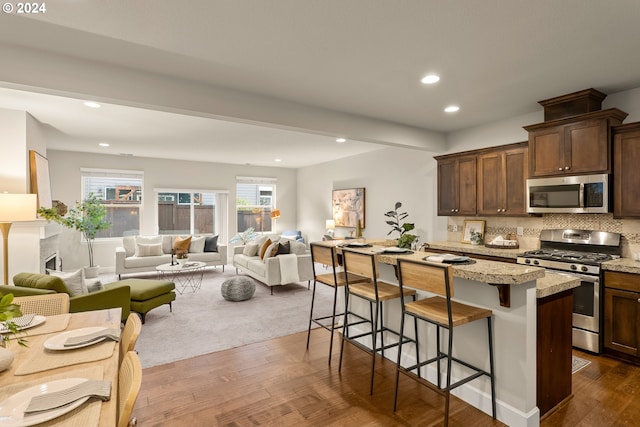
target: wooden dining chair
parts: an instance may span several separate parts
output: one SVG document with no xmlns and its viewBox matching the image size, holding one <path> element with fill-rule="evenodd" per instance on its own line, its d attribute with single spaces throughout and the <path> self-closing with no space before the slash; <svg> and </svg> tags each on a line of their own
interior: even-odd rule
<svg viewBox="0 0 640 427">
<path fill-rule="evenodd" d="M 34 314 L 44 316 L 50 316 L 69 313 L 69 295 L 65 293 L 54 293 L 52 294 L 29 296 L 15 297 L 12 302 L 20 306 L 20 310 L 23 314 Z"/>
<path fill-rule="evenodd" d="M 138 314 L 132 312 L 128 317 L 120 337 L 120 365 L 124 357 L 129 351 L 134 351 L 137 340 L 141 332 L 142 326 L 141 320 Z"/>
<path fill-rule="evenodd" d="M 127 427 L 137 425 L 137 420 L 131 417 L 138 394 L 141 387 L 142 373 L 142 368 L 137 353 L 133 351 L 129 351 L 125 355 L 119 370 L 118 381 L 118 427 Z"/>
<path fill-rule="evenodd" d="M 337 248 L 333 245 L 310 243 L 314 278 L 307 339 L 307 351 L 309 347 L 312 322 L 331 332 L 331 338 L 329 348 L 329 353 L 328 364 L 331 364 L 334 333 L 336 326 L 336 317 L 344 316 L 344 311 L 336 315 L 337 298 L 339 289 L 345 289 L 347 274 L 344 270 L 341 271 L 338 259 Z M 319 283 L 333 288 L 334 293 L 333 297 L 332 314 L 328 315 L 314 317 L 314 307 L 317 283 Z M 353 284 L 362 282 L 366 282 L 370 279 L 353 274 L 349 274 L 349 281 Z M 328 273 L 318 273 L 316 264 L 321 264 L 325 266 L 329 269 Z M 326 322 L 330 319 L 330 323 Z"/>
<path fill-rule="evenodd" d="M 405 316 L 413 317 L 414 321 L 420 320 L 436 326 L 436 356 L 421 362 L 418 357 L 414 366 L 401 367 L 402 345 L 404 341 L 400 341 L 397 360 L 393 411 L 396 412 L 398 396 L 399 374 L 402 373 L 437 392 L 445 397 L 444 426 L 448 426 L 450 399 L 451 390 L 479 377 L 484 376 L 489 377 L 492 397 L 492 416 L 496 419 L 496 404 L 492 328 L 492 310 L 465 304 L 450 299 L 454 296 L 453 281 L 453 267 L 447 264 L 398 259 L 398 276 L 400 288 L 404 291 L 408 288 L 421 290 L 437 295 L 409 302 L 401 297 L 402 313 L 400 333 L 404 334 L 404 322 Z M 453 355 L 453 340 L 455 327 L 485 319 L 487 320 L 488 336 L 489 370 L 475 366 Z M 437 366 L 437 385 L 420 376 L 420 368 L 435 362 Z M 456 378 L 455 383 L 451 384 L 452 376 L 452 361 L 468 370 L 463 378 Z M 448 334 L 446 353 L 441 350 L 441 329 L 446 329 Z M 446 362 L 446 382 L 442 386 L 441 377 L 441 362 L 444 358 Z M 416 347 L 418 347 L 418 337 L 416 333 Z"/>
<path fill-rule="evenodd" d="M 375 358 L 378 350 L 384 358 L 384 350 L 396 346 L 405 338 L 385 344 L 385 333 L 394 335 L 398 337 L 403 337 L 399 333 L 385 326 L 383 308 L 385 302 L 400 298 L 403 292 L 405 297 L 415 298 L 416 291 L 408 288 L 403 290 L 397 285 L 378 280 L 377 262 L 374 254 L 357 252 L 343 247 L 342 251 L 344 267 L 346 274 L 346 287 L 347 297 L 345 303 L 345 311 L 343 333 L 340 355 L 339 371 L 341 371 L 345 340 L 348 341 L 372 355 L 371 368 L 370 394 L 373 394 L 374 386 Z M 350 307 L 352 297 L 356 297 L 369 303 L 369 319 L 353 311 Z M 369 330 L 351 335 L 350 328 L 365 323 L 369 323 Z M 349 279 L 353 275 L 367 278 L 367 282 L 352 283 Z M 361 342 L 361 338 L 370 338 L 372 343 L 371 349 Z M 378 335 L 381 339 L 378 345 Z M 354 317 L 356 321 L 351 321 Z"/>
</svg>

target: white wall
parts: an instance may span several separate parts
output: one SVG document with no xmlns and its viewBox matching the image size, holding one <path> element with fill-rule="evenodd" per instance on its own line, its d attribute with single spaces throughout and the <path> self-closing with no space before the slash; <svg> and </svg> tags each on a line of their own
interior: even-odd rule
<svg viewBox="0 0 640 427">
<path fill-rule="evenodd" d="M 390 230 L 383 213 L 393 209 L 396 201 L 404 203 L 401 210 L 408 212 L 409 216 L 406 221 L 415 223 L 416 227 L 414 233 L 419 236 L 420 242 L 446 239 L 446 218 L 435 216 L 437 204 L 436 196 L 437 180 L 436 161 L 432 158 L 437 153 L 400 148 L 386 148 L 377 151 L 336 161 L 304 168 L 298 170 L 298 210 L 299 226 L 309 237 L 309 241 L 320 240 L 325 232 L 325 220 L 332 218 L 331 202 L 332 190 L 337 189 L 364 187 L 366 200 L 365 225 L 363 236 L 367 238 L 384 238 Z M 343 236 L 353 229 L 335 229 L 336 236 Z M 391 237 L 398 237 L 395 232 Z"/>
<path fill-rule="evenodd" d="M 27 193 L 29 189 L 28 151 L 26 143 L 26 126 L 27 114 L 23 111 L 0 109 L 0 145 L 2 149 L 0 159 L 0 191 L 12 193 Z"/>
<path fill-rule="evenodd" d="M 236 176 L 253 176 L 277 178 L 276 205 L 283 215 L 277 220 L 277 230 L 295 228 L 297 223 L 296 209 L 297 205 L 296 196 L 297 192 L 296 173 L 294 169 L 276 168 L 156 159 L 49 150 L 48 155 L 52 189 L 52 198 L 63 202 L 71 207 L 81 196 L 80 168 L 90 168 L 136 170 L 144 172 L 142 225 L 141 234 L 150 235 L 158 233 L 155 227 L 155 199 L 154 188 L 170 188 L 216 190 L 224 190 L 229 192 L 229 236 L 236 235 L 235 194 Z M 60 237 L 61 258 L 65 270 L 78 268 L 88 264 L 87 246 L 79 244 L 81 238 L 77 232 L 65 230 Z M 96 242 L 94 249 L 95 262 L 102 267 L 112 267 L 115 263 L 115 247 L 122 243 L 119 238 L 117 242 Z"/>
</svg>

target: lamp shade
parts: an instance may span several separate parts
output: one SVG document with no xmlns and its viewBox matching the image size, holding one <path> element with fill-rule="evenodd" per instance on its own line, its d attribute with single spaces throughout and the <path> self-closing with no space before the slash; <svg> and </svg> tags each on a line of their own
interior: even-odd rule
<svg viewBox="0 0 640 427">
<path fill-rule="evenodd" d="M 281 213 L 280 214 L 280 210 L 276 209 L 271 212 L 270 216 L 272 219 L 276 219 L 280 217 Z"/>
<path fill-rule="evenodd" d="M 328 220 L 326 220 L 326 229 L 334 229 L 335 227 L 335 221 L 332 219 Z"/>
<path fill-rule="evenodd" d="M 27 221 L 36 220 L 37 202 L 37 198 L 36 194 L 18 194 L 0 193 L 0 223 L 10 223 L 18 221 Z"/>
</svg>

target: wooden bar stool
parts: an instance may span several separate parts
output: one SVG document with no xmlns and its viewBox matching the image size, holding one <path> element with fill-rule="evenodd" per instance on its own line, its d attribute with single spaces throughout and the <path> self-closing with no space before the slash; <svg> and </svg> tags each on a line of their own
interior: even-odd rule
<svg viewBox="0 0 640 427">
<path fill-rule="evenodd" d="M 492 399 L 492 417 L 496 419 L 496 408 L 494 374 L 493 342 L 492 335 L 492 310 L 467 305 L 450 300 L 454 293 L 453 286 L 453 270 L 451 265 L 410 260 L 398 260 L 398 274 L 400 287 L 404 292 L 408 287 L 425 291 L 440 295 L 410 302 L 401 299 L 403 313 L 400 333 L 404 333 L 404 321 L 405 315 L 427 322 L 436 326 L 437 353 L 435 357 L 422 362 L 418 359 L 415 365 L 408 367 L 402 367 L 400 363 L 402 340 L 399 347 L 396 375 L 394 402 L 394 412 L 397 407 L 399 376 L 400 372 L 445 396 L 445 414 L 444 425 L 448 426 L 450 391 L 455 388 L 481 376 L 485 375 L 490 378 Z M 488 372 L 452 356 L 453 336 L 454 327 L 487 318 L 489 357 L 490 372 Z M 452 361 L 460 364 L 475 372 L 470 375 L 451 384 L 451 373 Z M 420 368 L 437 361 L 437 385 L 430 382 L 418 375 Z M 448 329 L 447 353 L 442 352 L 440 346 L 440 328 Z M 441 387 L 441 368 L 440 363 L 441 359 L 446 359 L 446 385 Z M 417 369 L 417 373 L 411 372 Z"/>
<path fill-rule="evenodd" d="M 384 326 L 383 302 L 410 296 L 415 300 L 415 290 L 411 289 L 402 290 L 396 285 L 383 282 L 378 280 L 378 272 L 374 254 L 357 252 L 344 248 L 342 249 L 344 268 L 347 274 L 344 324 L 343 331 L 343 337 L 340 354 L 340 372 L 341 370 L 344 347 L 344 342 L 348 341 L 360 348 L 372 354 L 370 393 L 373 395 L 375 363 L 376 354 L 379 350 L 384 358 L 384 349 L 398 346 L 401 340 L 385 345 L 384 337 L 386 331 L 399 337 L 403 335 Z M 369 302 L 370 317 L 368 319 L 350 310 L 349 305 L 350 297 L 356 297 Z M 349 327 L 368 322 L 370 326 L 370 331 L 360 333 L 350 337 Z M 349 280 L 351 274 L 367 277 L 367 282 L 353 283 Z M 371 336 L 373 347 L 369 348 L 355 339 Z M 357 318 L 355 322 L 350 322 L 350 316 Z M 377 344 L 377 337 L 380 333 L 380 345 Z M 405 342 L 412 341 L 405 338 Z M 375 315 L 373 308 L 375 304 Z"/>
<path fill-rule="evenodd" d="M 310 243 L 314 278 L 307 341 L 307 350 L 309 349 L 310 337 L 312 322 L 331 332 L 331 338 L 329 352 L 328 364 L 331 364 L 334 330 L 336 327 L 335 316 L 343 316 L 344 312 L 336 314 L 336 310 L 338 289 L 346 285 L 347 274 L 340 270 L 337 251 L 335 245 L 331 245 Z M 332 287 L 334 291 L 332 314 L 314 318 L 314 306 L 317 282 Z M 356 283 L 369 281 L 366 277 L 350 274 L 349 279 L 350 283 Z M 324 265 L 330 269 L 330 273 L 318 274 L 316 270 L 316 263 Z M 327 319 L 331 319 L 331 324 L 326 323 Z"/>
</svg>

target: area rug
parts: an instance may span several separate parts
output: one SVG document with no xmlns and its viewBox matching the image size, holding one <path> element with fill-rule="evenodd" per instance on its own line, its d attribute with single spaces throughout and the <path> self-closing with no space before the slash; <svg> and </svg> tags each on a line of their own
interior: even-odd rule
<svg viewBox="0 0 640 427">
<path fill-rule="evenodd" d="M 182 294 L 177 293 L 171 313 L 167 304 L 157 308 L 148 313 L 136 346 L 143 368 L 159 365 L 204 354 L 263 341 L 307 330 L 312 291 L 307 289 L 307 282 L 303 282 L 274 287 L 274 294 L 270 295 L 270 288 L 257 282 L 255 294 L 251 299 L 240 302 L 225 301 L 220 292 L 222 281 L 236 276 L 234 268 L 227 266 L 226 270 L 208 268 L 205 272 L 201 288 L 194 293 L 189 288 Z M 333 289 L 320 285 L 317 290 L 315 307 L 321 308 L 319 314 L 330 314 L 333 297 Z"/>
<path fill-rule="evenodd" d="M 574 374 L 582 369 L 591 363 L 591 362 L 585 359 L 576 356 L 572 356 L 572 374 Z"/>
</svg>

